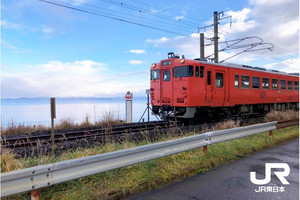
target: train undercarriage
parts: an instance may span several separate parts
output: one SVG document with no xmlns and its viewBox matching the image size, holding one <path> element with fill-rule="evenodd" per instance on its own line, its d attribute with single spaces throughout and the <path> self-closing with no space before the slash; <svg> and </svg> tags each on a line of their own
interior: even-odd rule
<svg viewBox="0 0 300 200">
<path fill-rule="evenodd" d="M 173 107 L 168 105 L 160 106 L 153 106 L 152 108 L 153 114 L 158 115 L 161 119 L 166 120 L 182 120 L 186 121 L 188 120 L 193 121 L 197 123 L 210 122 L 219 121 L 223 119 L 228 119 L 236 117 L 241 117 L 249 115 L 261 114 L 265 114 L 273 110 L 278 110 L 282 111 L 286 110 L 295 109 L 293 110 L 299 109 L 299 102 L 294 102 L 292 103 L 286 103 L 264 104 L 240 105 L 236 105 L 232 107 L 208 107 L 210 106 L 202 107 Z"/>
</svg>

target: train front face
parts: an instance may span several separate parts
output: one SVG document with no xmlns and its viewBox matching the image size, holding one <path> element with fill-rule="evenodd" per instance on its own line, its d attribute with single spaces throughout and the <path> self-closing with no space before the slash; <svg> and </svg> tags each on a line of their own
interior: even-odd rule
<svg viewBox="0 0 300 200">
<path fill-rule="evenodd" d="M 188 89 L 191 82 L 190 78 L 193 77 L 194 70 L 193 69 L 192 60 L 181 59 L 173 53 L 169 53 L 168 58 L 158 63 L 152 64 L 150 71 L 150 88 L 151 102 L 153 113 L 160 116 L 162 119 L 175 118 L 193 118 L 195 113 L 195 107 L 189 106 L 190 102 L 188 97 L 191 96 Z"/>
</svg>

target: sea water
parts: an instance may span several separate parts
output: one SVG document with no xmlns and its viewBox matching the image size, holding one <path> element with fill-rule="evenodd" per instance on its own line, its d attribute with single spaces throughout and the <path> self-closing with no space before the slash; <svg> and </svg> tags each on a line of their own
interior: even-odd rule
<svg viewBox="0 0 300 200">
<path fill-rule="evenodd" d="M 59 122 L 60 120 L 69 119 L 77 123 L 83 122 L 87 115 L 90 122 L 99 121 L 109 112 L 113 114 L 115 118 L 125 120 L 125 102 L 124 98 L 120 98 L 116 97 L 117 98 L 56 98 L 56 117 L 55 122 Z M 50 98 L 19 98 L 17 99 L 1 99 L 1 123 L 4 128 L 12 123 L 16 125 L 20 124 L 27 125 L 41 125 L 50 126 L 51 121 L 50 114 Z M 133 115 L 132 113 L 133 122 L 137 122 L 141 119 L 142 115 L 147 107 L 147 99 L 143 97 L 138 97 L 133 99 Z M 157 120 L 156 117 L 152 115 L 150 109 L 150 120 Z M 147 111 L 143 117 L 147 122 Z"/>
</svg>

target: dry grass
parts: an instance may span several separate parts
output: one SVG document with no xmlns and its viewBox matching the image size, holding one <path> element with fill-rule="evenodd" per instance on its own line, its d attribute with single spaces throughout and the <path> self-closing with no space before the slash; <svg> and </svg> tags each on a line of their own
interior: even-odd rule
<svg viewBox="0 0 300 200">
<path fill-rule="evenodd" d="M 267 114 L 264 119 L 265 122 L 274 121 L 283 121 L 287 120 L 298 119 L 299 117 L 299 111 L 290 110 L 284 111 L 275 111 L 273 110 Z"/>
<path fill-rule="evenodd" d="M 91 121 L 89 115 L 86 115 L 84 121 L 81 123 L 76 123 L 74 118 L 70 117 L 62 119 L 59 122 L 55 123 L 55 129 L 63 129 L 80 128 L 96 126 L 110 126 L 125 123 L 120 119 L 119 114 L 114 114 L 114 112 L 110 111 L 107 112 L 105 112 L 102 119 L 94 122 Z M 12 122 L 10 122 L 6 128 L 1 127 L 1 134 L 4 135 L 10 135 L 22 133 L 27 133 L 31 134 L 32 132 L 39 131 L 48 130 L 51 128 L 43 125 L 29 125 L 21 124 L 17 125 Z"/>
<path fill-rule="evenodd" d="M 111 111 L 107 111 L 102 115 L 102 119 L 100 121 L 96 121 L 95 124 L 97 126 L 103 126 L 112 125 L 116 125 L 124 123 L 120 118 L 119 113 L 115 114 L 115 112 Z"/>
<path fill-rule="evenodd" d="M 215 130 L 219 130 L 228 129 L 235 128 L 240 126 L 240 121 L 236 120 L 238 121 L 229 120 L 228 121 L 220 122 L 215 125 L 210 129 Z"/>
<path fill-rule="evenodd" d="M 22 166 L 21 162 L 16 159 L 15 158 L 15 154 L 10 151 L 11 150 L 6 149 L 2 149 L 1 156 L 1 172 L 13 171 L 18 169 L 22 168 Z"/>
<path fill-rule="evenodd" d="M 79 125 L 75 123 L 75 119 L 70 117 L 69 118 L 65 118 L 60 120 L 55 126 L 56 129 L 67 129 L 74 128 L 78 126 Z"/>
<path fill-rule="evenodd" d="M 208 147 L 208 154 L 204 155 L 200 148 L 150 161 L 118 169 L 113 170 L 62 184 L 57 185 L 43 189 L 42 197 L 46 199 L 124 199 L 130 195 L 138 193 L 142 191 L 160 187 L 164 185 L 188 176 L 192 176 L 198 173 L 203 173 L 211 168 L 240 158 L 250 154 L 253 152 L 268 148 L 282 142 L 298 137 L 299 133 L 298 127 L 292 127 L 284 129 L 275 130 L 273 140 L 270 139 L 267 133 L 260 134 L 225 142 L 212 145 Z M 73 152 L 68 152 L 63 154 L 58 157 L 47 157 L 31 158 L 16 160 L 12 159 L 11 162 L 19 162 L 16 164 L 9 164 L 9 166 L 17 166 L 17 168 L 24 168 L 42 164 L 77 158 L 101 153 L 114 151 L 146 144 L 150 141 L 143 141 L 138 144 L 131 142 L 126 142 L 123 144 L 109 144 L 105 146 L 86 149 L 77 150 Z M 8 199 L 29 199 L 29 195 L 17 195 Z M 235 126 L 232 122 L 227 122 L 228 126 L 230 125 Z M 10 170 L 3 169 L 5 172 Z M 163 138 L 166 140 L 172 138 Z"/>
<path fill-rule="evenodd" d="M 15 122 L 10 122 L 6 128 L 3 128 L 1 125 L 1 134 L 4 135 L 14 134 L 23 133 L 27 133 L 31 134 L 33 132 L 43 130 L 47 130 L 48 128 L 46 126 L 42 125 L 31 125 L 19 124 L 17 125 L 13 123 Z"/>
</svg>

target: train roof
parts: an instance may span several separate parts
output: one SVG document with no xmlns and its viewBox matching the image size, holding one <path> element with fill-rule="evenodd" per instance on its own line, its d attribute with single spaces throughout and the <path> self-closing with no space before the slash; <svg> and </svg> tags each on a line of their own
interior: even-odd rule
<svg viewBox="0 0 300 200">
<path fill-rule="evenodd" d="M 238 64 L 234 63 L 227 62 L 223 63 L 212 63 L 205 61 L 196 59 L 193 61 L 196 61 L 200 63 L 206 64 L 210 64 L 214 65 L 223 66 L 231 68 L 237 68 L 241 69 L 250 70 L 261 72 L 271 73 L 275 74 L 286 75 L 290 76 L 299 77 L 299 73 L 289 73 L 281 71 L 269 69 L 264 68 L 260 67 L 256 67 L 245 65 Z"/>
<path fill-rule="evenodd" d="M 271 73 L 275 74 L 292 76 L 300 78 L 299 77 L 299 73 L 289 73 L 281 71 L 269 69 L 264 68 L 260 67 L 255 67 L 233 63 L 228 62 L 222 63 L 215 63 L 207 62 L 207 60 L 205 59 L 197 58 L 193 60 L 191 59 L 185 59 L 183 55 L 182 58 L 182 59 L 189 60 L 187 61 L 199 62 L 199 63 L 215 65 L 227 67 L 232 68 L 236 68 L 250 70 L 261 72 Z M 168 53 L 168 59 L 161 60 L 161 62 L 166 61 L 172 59 L 180 59 L 179 55 L 172 52 Z"/>
</svg>

